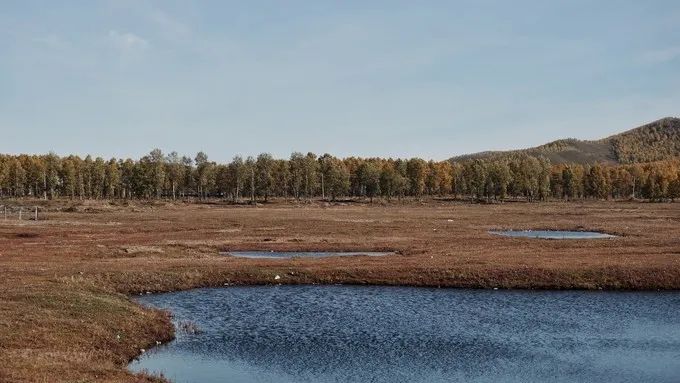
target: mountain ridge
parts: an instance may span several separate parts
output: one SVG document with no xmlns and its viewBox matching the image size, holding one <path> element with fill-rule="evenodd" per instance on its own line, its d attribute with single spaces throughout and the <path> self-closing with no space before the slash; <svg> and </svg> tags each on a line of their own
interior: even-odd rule
<svg viewBox="0 0 680 383">
<path fill-rule="evenodd" d="M 638 127 L 597 140 L 581 140 L 574 138 L 568 138 L 552 141 L 545 144 L 530 148 L 504 151 L 487 151 L 451 157 L 450 161 L 457 162 L 474 159 L 496 160 L 523 154 L 539 157 L 547 157 L 553 164 L 568 163 L 590 164 L 601 162 L 615 164 L 623 164 L 655 161 L 680 156 L 680 118 L 674 117 L 665 117 Z"/>
</svg>

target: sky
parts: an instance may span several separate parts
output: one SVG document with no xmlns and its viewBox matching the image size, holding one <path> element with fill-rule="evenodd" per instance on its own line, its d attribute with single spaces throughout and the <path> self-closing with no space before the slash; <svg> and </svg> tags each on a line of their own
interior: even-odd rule
<svg viewBox="0 0 680 383">
<path fill-rule="evenodd" d="M 419 157 L 442 160 L 458 154 L 533 146 L 561 138 L 597 139 L 667 116 L 680 116 L 680 1 L 667 1 L 401 1 L 397 0 L 177 1 L 57 1 L 3 0 L 0 4 L 0 153 L 94 154 L 106 157 L 140 157 L 154 148 L 191 155 L 204 150 L 213 161 L 229 161 L 235 154 L 255 155 L 264 151 L 285 159 L 294 151 L 343 156 Z"/>
</svg>

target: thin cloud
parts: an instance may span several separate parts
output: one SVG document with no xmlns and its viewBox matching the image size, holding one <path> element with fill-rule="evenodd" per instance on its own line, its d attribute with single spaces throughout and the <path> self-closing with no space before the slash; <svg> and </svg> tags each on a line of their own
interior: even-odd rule
<svg viewBox="0 0 680 383">
<path fill-rule="evenodd" d="M 148 47 L 149 43 L 146 39 L 129 32 L 122 33 L 115 30 L 110 30 L 108 35 L 110 40 L 119 48 L 125 50 L 140 49 L 144 49 Z"/>
<path fill-rule="evenodd" d="M 663 49 L 645 52 L 640 59 L 644 62 L 647 63 L 657 64 L 670 62 L 680 58 L 680 46 L 676 46 Z"/>
<path fill-rule="evenodd" d="M 191 32 L 190 28 L 186 25 L 162 10 L 155 9 L 150 13 L 150 18 L 155 25 L 160 29 L 165 38 L 170 40 L 179 39 L 183 39 L 189 36 Z"/>
<path fill-rule="evenodd" d="M 34 43 L 48 47 L 52 49 L 63 49 L 68 47 L 69 43 L 60 37 L 51 33 L 50 35 L 36 37 L 32 39 Z"/>
</svg>

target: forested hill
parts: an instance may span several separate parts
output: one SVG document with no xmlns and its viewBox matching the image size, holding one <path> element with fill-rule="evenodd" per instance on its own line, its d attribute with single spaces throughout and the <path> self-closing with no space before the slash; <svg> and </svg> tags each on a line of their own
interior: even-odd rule
<svg viewBox="0 0 680 383">
<path fill-rule="evenodd" d="M 648 162 L 662 160 L 680 156 L 680 118 L 667 117 L 628 131 L 602 139 L 593 141 L 581 140 L 571 138 L 554 141 L 541 146 L 527 149 L 510 151 L 497 151 L 483 152 L 455 157 L 450 160 L 455 161 L 461 161 L 469 159 L 500 159 L 519 154 L 527 154 L 533 156 L 544 156 L 554 164 L 568 163 L 589 164 L 600 162 L 626 164 Z"/>
</svg>

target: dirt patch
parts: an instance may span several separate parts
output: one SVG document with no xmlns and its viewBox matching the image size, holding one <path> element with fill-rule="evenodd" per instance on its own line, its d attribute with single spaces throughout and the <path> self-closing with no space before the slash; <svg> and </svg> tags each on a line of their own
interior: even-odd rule
<svg viewBox="0 0 680 383">
<path fill-rule="evenodd" d="M 127 254 L 150 253 L 161 254 L 165 252 L 162 248 L 155 246 L 126 246 L 128 247 L 123 247 L 124 252 Z"/>
</svg>

